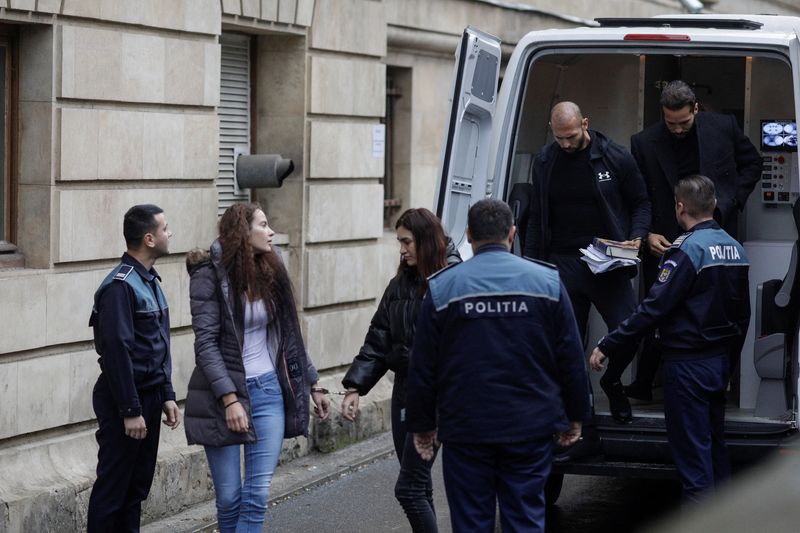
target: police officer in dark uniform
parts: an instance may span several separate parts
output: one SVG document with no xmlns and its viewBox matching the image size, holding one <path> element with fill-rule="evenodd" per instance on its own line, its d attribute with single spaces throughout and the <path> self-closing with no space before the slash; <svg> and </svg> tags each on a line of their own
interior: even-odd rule
<svg viewBox="0 0 800 533">
<path fill-rule="evenodd" d="M 676 218 L 686 232 L 676 239 L 664 254 L 657 279 L 647 296 L 632 315 L 600 342 L 589 360 L 593 369 L 601 370 L 606 359 L 615 357 L 637 343 L 646 333 L 656 327 L 660 329 L 663 354 L 665 424 L 672 455 L 682 481 L 685 500 L 695 501 L 729 476 L 729 463 L 724 438 L 725 397 L 731 370 L 738 362 L 749 322 L 748 261 L 743 247 L 713 220 L 716 203 L 714 183 L 705 176 L 693 175 L 679 180 L 674 189 Z"/>
<path fill-rule="evenodd" d="M 554 434 L 562 445 L 571 445 L 580 438 L 581 422 L 590 414 L 589 395 L 582 345 L 569 299 L 554 267 L 520 258 L 509 252 L 515 234 L 510 207 L 501 201 L 488 199 L 477 202 L 468 213 L 468 236 L 475 255 L 470 261 L 444 269 L 428 279 L 429 288 L 420 310 L 410 362 L 407 397 L 408 430 L 414 434 L 415 446 L 423 459 L 430 460 L 439 439 L 443 444 L 443 469 L 453 531 L 494 532 L 495 506 L 499 502 L 503 531 L 544 531 L 545 507 L 543 488 L 550 472 Z"/>
<path fill-rule="evenodd" d="M 652 207 L 652 220 L 642 256 L 642 278 L 646 294 L 655 281 L 660 271 L 659 266 L 663 254 L 683 231 L 676 222 L 673 210 L 673 187 L 680 178 L 695 174 L 704 174 L 714 182 L 717 196 L 715 218 L 732 237 L 737 238 L 738 213 L 743 209 L 749 195 L 762 176 L 763 159 L 750 140 L 744 135 L 733 116 L 700 111 L 695 93 L 688 84 L 680 80 L 667 83 L 662 92 L 660 102 L 663 119 L 631 137 L 631 152 L 644 177 Z M 629 397 L 648 401 L 652 399 L 652 384 L 657 374 L 660 358 L 660 344 L 657 331 L 647 337 L 640 353 L 634 381 L 624 389 Z"/>
<path fill-rule="evenodd" d="M 119 265 L 109 273 L 95 293 L 90 325 L 94 330 L 95 347 L 98 353 L 101 372 L 93 391 L 93 405 L 99 427 L 95 435 L 99 444 L 97 478 L 93 487 L 88 508 L 88 532 L 139 532 L 141 503 L 148 495 L 154 474 L 159 440 L 161 412 L 166 414 L 164 424 L 174 430 L 178 426 L 180 414 L 171 382 L 170 326 L 167 302 L 159 284 L 159 277 L 153 267 L 156 259 L 168 253 L 168 241 L 171 236 L 163 211 L 157 205 L 135 205 L 125 214 L 123 228 L 127 249 Z"/>
</svg>

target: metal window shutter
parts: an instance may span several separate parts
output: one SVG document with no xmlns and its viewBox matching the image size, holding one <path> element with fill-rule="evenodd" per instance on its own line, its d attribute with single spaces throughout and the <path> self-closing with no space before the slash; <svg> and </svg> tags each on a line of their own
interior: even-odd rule
<svg viewBox="0 0 800 533">
<path fill-rule="evenodd" d="M 250 201 L 249 193 L 236 193 L 234 183 L 234 149 L 238 147 L 246 153 L 250 153 L 250 40 L 249 36 L 234 34 L 222 34 L 220 38 L 221 54 L 220 101 L 218 108 L 219 126 L 219 154 L 218 173 L 216 184 L 218 195 L 218 216 L 222 214 L 229 206 L 237 202 Z"/>
</svg>

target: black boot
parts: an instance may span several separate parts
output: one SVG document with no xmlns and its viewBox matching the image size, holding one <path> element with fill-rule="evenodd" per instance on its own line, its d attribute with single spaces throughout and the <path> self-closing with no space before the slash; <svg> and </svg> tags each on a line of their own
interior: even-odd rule
<svg viewBox="0 0 800 533">
<path fill-rule="evenodd" d="M 600 385 L 608 398 L 610 411 L 613 418 L 617 423 L 624 424 L 632 422 L 633 418 L 630 402 L 625 394 L 621 381 L 617 381 L 613 383 L 609 382 L 604 375 L 600 380 Z"/>
<path fill-rule="evenodd" d="M 649 402 L 653 400 L 652 388 L 648 385 L 640 383 L 637 381 L 633 381 L 630 385 L 623 387 L 624 393 L 627 397 Z"/>
</svg>

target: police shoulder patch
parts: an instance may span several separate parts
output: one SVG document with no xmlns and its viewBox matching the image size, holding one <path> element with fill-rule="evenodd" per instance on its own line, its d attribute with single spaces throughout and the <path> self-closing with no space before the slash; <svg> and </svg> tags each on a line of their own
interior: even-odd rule
<svg viewBox="0 0 800 533">
<path fill-rule="evenodd" d="M 692 233 L 688 232 L 687 233 L 683 233 L 683 234 L 676 238 L 672 244 L 672 247 L 679 248 L 684 241 L 690 234 Z"/>
<path fill-rule="evenodd" d="M 667 260 L 662 264 L 657 278 L 659 283 L 664 283 L 668 281 L 677 264 L 676 262 L 671 260 Z"/>
<path fill-rule="evenodd" d="M 129 265 L 121 265 L 118 270 L 118 272 L 114 275 L 113 279 L 123 281 L 127 278 L 134 269 L 134 267 Z"/>
</svg>

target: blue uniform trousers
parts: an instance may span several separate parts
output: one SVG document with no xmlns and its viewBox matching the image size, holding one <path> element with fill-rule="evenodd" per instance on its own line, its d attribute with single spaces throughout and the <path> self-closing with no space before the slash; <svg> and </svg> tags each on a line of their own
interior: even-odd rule
<svg viewBox="0 0 800 533">
<path fill-rule="evenodd" d="M 672 454 L 682 482 L 684 499 L 688 501 L 698 501 L 704 493 L 712 493 L 716 485 L 730 476 L 730 464 L 724 440 L 724 420 L 727 382 L 729 378 L 729 359 L 727 354 L 707 358 L 690 360 L 664 359 L 663 373 L 664 377 L 664 404 L 667 433 Z"/>
<path fill-rule="evenodd" d="M 495 517 L 496 501 L 499 505 L 503 531 L 545 532 L 545 503 L 543 490 L 551 469 L 553 441 L 548 437 L 542 439 L 513 443 L 468 444 L 448 442 L 444 444 L 442 452 L 443 474 L 451 518 L 452 531 L 462 533 L 492 533 L 495 529 Z"/>
<path fill-rule="evenodd" d="M 140 527 L 141 504 L 148 496 L 155 471 L 160 432 L 163 395 L 160 387 L 137 392 L 148 432 L 145 439 L 137 440 L 126 436 L 123 421 L 104 375 L 101 374 L 93 390 L 93 405 L 99 427 L 95 434 L 99 446 L 98 455 L 97 478 L 92 490 L 89 503 L 87 528 L 89 533 L 110 532 L 138 532 Z"/>
</svg>

